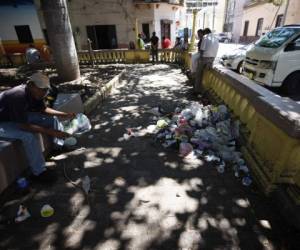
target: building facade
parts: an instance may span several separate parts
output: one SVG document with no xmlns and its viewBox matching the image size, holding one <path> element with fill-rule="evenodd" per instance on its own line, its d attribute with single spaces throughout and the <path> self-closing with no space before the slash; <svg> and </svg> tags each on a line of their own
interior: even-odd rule
<svg viewBox="0 0 300 250">
<path fill-rule="evenodd" d="M 232 39 L 232 42 L 238 43 L 240 38 L 240 33 L 241 25 L 243 18 L 243 12 L 244 8 L 245 0 L 227 0 L 226 5 L 225 17 L 224 26 L 224 32 L 226 32 L 230 34 Z"/>
<path fill-rule="evenodd" d="M 29 44 L 35 44 L 36 47 L 40 48 L 45 44 L 45 40 L 43 32 L 41 28 L 36 10 L 34 4 L 32 0 L 17 0 L 13 1 L 0 1 L 0 37 L 2 45 L 6 53 L 21 52 L 25 51 Z"/>
<path fill-rule="evenodd" d="M 92 49 L 104 49 L 127 48 L 130 41 L 136 42 L 136 25 L 138 28 L 138 33 L 144 33 L 147 42 L 150 38 L 152 32 L 155 31 L 160 39 L 164 36 L 168 37 L 174 42 L 178 31 L 181 27 L 185 16 L 184 7 L 184 2 L 180 0 L 112 0 L 108 1 L 104 0 L 89 0 L 87 1 L 77 0 L 68 1 L 68 6 L 71 23 L 77 49 L 88 49 L 87 39 L 92 40 Z M 41 22 L 43 28 L 45 27 L 41 9 L 37 0 L 36 3 Z"/>
<path fill-rule="evenodd" d="M 240 41 L 247 43 L 252 42 L 256 40 L 262 35 L 268 32 L 274 28 L 279 26 L 291 24 L 295 24 L 300 23 L 300 1 L 296 0 L 282 1 L 282 4 L 277 6 L 271 3 L 267 0 L 249 0 L 245 2 L 243 14 L 242 25 L 240 32 Z"/>
<path fill-rule="evenodd" d="M 210 28 L 213 31 L 217 33 L 223 32 L 225 18 L 225 14 L 226 0 L 186 0 L 186 27 L 192 28 L 193 16 L 193 11 L 196 10 L 197 12 L 196 25 L 196 29 Z"/>
<path fill-rule="evenodd" d="M 67 2 L 73 33 L 77 49 L 79 50 L 88 48 L 88 37 L 92 42 L 93 49 L 102 49 L 127 48 L 130 41 L 136 42 L 136 25 L 138 28 L 138 32 L 145 34 L 148 41 L 153 31 L 156 31 L 158 37 L 167 36 L 174 43 L 179 30 L 184 28 L 185 10 L 184 1 L 180 0 L 90 0 L 84 1 L 80 0 L 67 1 Z M 43 15 L 40 4 L 40 0 L 2 0 L 0 6 L 0 37 L 4 48 L 7 53 L 20 52 L 24 52 L 29 44 L 34 44 L 39 48 L 47 43 L 47 30 L 44 22 Z"/>
</svg>

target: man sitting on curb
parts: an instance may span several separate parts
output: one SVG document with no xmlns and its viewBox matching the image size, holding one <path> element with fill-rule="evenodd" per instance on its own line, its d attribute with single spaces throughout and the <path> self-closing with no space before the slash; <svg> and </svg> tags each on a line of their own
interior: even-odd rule
<svg viewBox="0 0 300 250">
<path fill-rule="evenodd" d="M 0 137 L 6 138 L 17 139 L 22 141 L 30 168 L 33 175 L 33 179 L 41 182 L 54 181 L 56 177 L 53 171 L 46 168 L 45 161 L 37 133 L 48 135 L 54 138 L 54 143 L 56 147 L 63 147 L 64 139 L 71 135 L 62 131 L 63 127 L 56 117 L 60 117 L 66 119 L 71 119 L 75 117 L 75 113 L 68 113 L 57 111 L 45 106 L 43 98 L 44 99 L 48 92 L 50 85 L 48 77 L 40 73 L 35 73 L 30 78 L 26 85 L 20 85 L 0 93 Z"/>
</svg>

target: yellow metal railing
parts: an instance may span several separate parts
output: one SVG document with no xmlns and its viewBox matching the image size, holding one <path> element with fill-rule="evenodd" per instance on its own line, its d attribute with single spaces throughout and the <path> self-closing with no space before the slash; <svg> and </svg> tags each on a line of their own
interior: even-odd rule
<svg viewBox="0 0 300 250">
<path fill-rule="evenodd" d="M 117 49 L 112 50 L 99 50 L 87 51 L 89 50 L 82 51 L 78 51 L 78 59 L 80 64 L 99 64 L 122 63 L 151 63 L 152 59 L 151 50 L 139 50 Z M 158 62 L 163 63 L 173 63 L 183 65 L 186 67 L 189 67 L 190 61 L 190 56 L 188 52 L 176 49 L 158 49 Z M 26 64 L 25 54 L 20 53 L 16 53 L 5 56 L 0 57 L 0 67 L 19 66 Z"/>
<path fill-rule="evenodd" d="M 0 56 L 0 67 L 7 67 L 18 66 L 26 64 L 26 59 L 24 54 L 22 53 L 13 53 L 15 54 L 4 55 Z"/>
<path fill-rule="evenodd" d="M 283 100 L 275 95 L 259 86 L 240 77 L 235 76 L 235 74 L 226 69 L 218 68 L 205 70 L 203 81 L 203 88 L 210 93 L 212 97 L 225 103 L 230 108 L 237 118 L 242 122 L 245 142 L 241 148 L 245 158 L 250 166 L 253 174 L 265 193 L 269 193 L 275 189 L 278 184 L 290 184 L 293 189 L 289 189 L 290 194 L 295 202 L 300 205 L 300 138 L 298 122 L 295 117 L 300 113 L 300 108 L 292 101 Z"/>
<path fill-rule="evenodd" d="M 118 63 L 148 63 L 152 62 L 152 58 L 150 50 L 123 50 L 95 50 L 91 52 L 87 51 L 78 51 L 78 57 L 80 64 L 95 64 Z M 174 63 L 181 64 L 185 62 L 185 52 L 180 50 L 172 49 L 159 49 L 158 52 L 158 62 L 167 63 Z"/>
</svg>

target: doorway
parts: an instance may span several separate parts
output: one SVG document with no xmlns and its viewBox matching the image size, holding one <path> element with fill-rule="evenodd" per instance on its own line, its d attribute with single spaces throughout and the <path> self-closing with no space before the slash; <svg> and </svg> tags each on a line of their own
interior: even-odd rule
<svg viewBox="0 0 300 250">
<path fill-rule="evenodd" d="M 116 26 L 114 25 L 95 25 L 91 26 L 87 26 L 87 34 L 88 38 L 92 41 L 92 48 L 93 50 L 104 49 L 114 49 L 118 47 L 118 45 L 116 33 Z"/>
<path fill-rule="evenodd" d="M 170 28 L 171 30 L 171 26 L 170 22 L 167 22 L 162 20 L 161 23 L 161 38 L 165 36 L 167 38 L 171 39 L 170 34 L 171 36 Z"/>
<path fill-rule="evenodd" d="M 143 23 L 142 26 L 142 30 L 146 38 L 145 39 L 146 41 L 144 42 L 149 42 L 150 40 L 150 34 L 149 27 L 149 23 Z"/>
</svg>

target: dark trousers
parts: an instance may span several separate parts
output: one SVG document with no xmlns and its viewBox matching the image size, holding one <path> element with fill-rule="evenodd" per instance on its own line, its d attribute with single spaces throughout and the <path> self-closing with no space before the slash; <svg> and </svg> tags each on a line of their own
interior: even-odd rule
<svg viewBox="0 0 300 250">
<path fill-rule="evenodd" d="M 158 60 L 158 49 L 156 48 L 152 48 L 151 50 L 152 58 L 152 62 L 156 62 L 155 61 L 157 62 Z"/>
<path fill-rule="evenodd" d="M 211 57 L 200 57 L 198 63 L 196 72 L 195 76 L 194 87 L 194 92 L 196 93 L 200 93 L 201 88 L 202 84 L 202 81 L 204 70 L 207 67 L 212 67 L 213 63 L 213 62 L 215 58 Z"/>
</svg>

